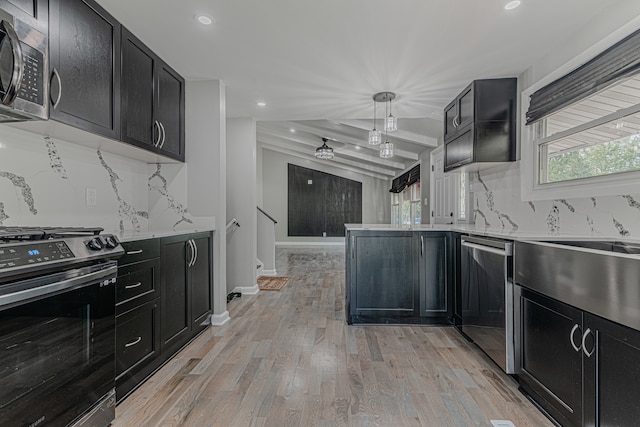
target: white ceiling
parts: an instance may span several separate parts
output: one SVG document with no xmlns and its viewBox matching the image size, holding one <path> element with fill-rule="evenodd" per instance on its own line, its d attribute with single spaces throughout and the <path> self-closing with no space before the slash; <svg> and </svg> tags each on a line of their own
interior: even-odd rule
<svg viewBox="0 0 640 427">
<path fill-rule="evenodd" d="M 610 7 L 638 0 L 523 0 L 520 7 L 509 12 L 503 8 L 507 0 L 270 0 L 97 0 L 112 14 L 187 79 L 221 79 L 227 84 L 227 117 L 254 117 L 258 122 L 258 138 L 265 146 L 286 152 L 296 150 L 308 157 L 321 142 L 322 135 L 339 141 L 329 143 L 344 162 L 343 167 L 364 171 L 359 165 L 390 170 L 395 174 L 414 163 L 417 153 L 434 144 L 442 132 L 442 108 L 472 79 L 517 76 L 561 42 Z M 376 153 L 366 147 L 360 150 L 373 158 L 369 161 L 347 156 L 359 141 L 365 142 L 373 113 L 372 94 L 389 90 L 397 94 L 392 110 L 405 134 L 392 140 L 408 157 L 396 154 L 392 165 L 375 159 Z M 194 16 L 204 12 L 216 20 L 210 28 L 197 24 Z M 376 171 L 376 176 L 389 176 L 389 172 Z M 288 129 L 301 127 L 293 137 Z M 257 101 L 265 101 L 267 107 L 257 107 Z"/>
</svg>

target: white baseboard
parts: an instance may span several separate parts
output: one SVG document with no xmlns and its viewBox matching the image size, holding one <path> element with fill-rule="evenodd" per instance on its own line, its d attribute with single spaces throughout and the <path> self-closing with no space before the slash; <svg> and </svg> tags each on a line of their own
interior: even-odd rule
<svg viewBox="0 0 640 427">
<path fill-rule="evenodd" d="M 239 292 L 243 295 L 254 295 L 258 293 L 259 292 L 259 288 L 257 284 L 253 285 L 255 286 L 247 287 L 235 287 L 232 292 Z"/>
<path fill-rule="evenodd" d="M 275 269 L 273 270 L 263 270 L 262 275 L 263 276 L 277 276 L 277 273 Z"/>
<path fill-rule="evenodd" d="M 344 241 L 326 242 L 301 242 L 295 241 L 297 242 L 276 242 L 275 245 L 278 246 L 345 246 L 345 245 Z"/>
<path fill-rule="evenodd" d="M 229 311 L 226 311 L 220 314 L 212 314 L 211 317 L 211 325 L 214 326 L 221 326 L 230 321 Z"/>
</svg>

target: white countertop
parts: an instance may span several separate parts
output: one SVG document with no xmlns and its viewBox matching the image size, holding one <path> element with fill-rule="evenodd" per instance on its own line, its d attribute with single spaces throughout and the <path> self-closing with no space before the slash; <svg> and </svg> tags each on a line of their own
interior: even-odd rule
<svg viewBox="0 0 640 427">
<path fill-rule="evenodd" d="M 476 235 L 514 240 L 533 240 L 538 241 L 561 240 L 619 241 L 624 242 L 640 244 L 640 239 L 628 238 L 620 236 L 598 236 L 579 234 L 560 233 L 554 234 L 541 232 L 537 233 L 533 232 L 524 232 L 518 231 L 514 232 L 495 230 L 488 230 L 478 229 L 469 225 L 443 224 L 425 224 L 409 226 L 405 225 L 379 224 L 345 224 L 345 228 L 349 231 L 366 230 L 393 231 L 451 231 Z"/>
<path fill-rule="evenodd" d="M 123 232 L 119 231 L 110 231 L 106 230 L 101 234 L 112 234 L 118 237 L 119 241 L 126 242 L 135 241 L 148 239 L 165 237 L 188 234 L 202 232 L 208 232 L 215 231 L 214 227 L 205 228 L 178 230 L 146 230 L 142 231 L 126 230 Z"/>
</svg>

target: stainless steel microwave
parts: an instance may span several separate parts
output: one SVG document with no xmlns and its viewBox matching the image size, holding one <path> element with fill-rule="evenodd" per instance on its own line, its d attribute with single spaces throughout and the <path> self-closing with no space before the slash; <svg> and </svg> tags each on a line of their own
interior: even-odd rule
<svg viewBox="0 0 640 427">
<path fill-rule="evenodd" d="M 10 122 L 30 120 L 41 120 L 48 119 L 48 101 L 49 95 L 48 68 L 48 40 L 47 36 L 4 11 L 0 9 L 0 122 Z"/>
</svg>

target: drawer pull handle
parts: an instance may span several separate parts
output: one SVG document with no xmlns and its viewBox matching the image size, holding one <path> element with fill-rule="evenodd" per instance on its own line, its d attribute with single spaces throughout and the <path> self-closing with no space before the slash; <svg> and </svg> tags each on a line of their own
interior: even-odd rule
<svg viewBox="0 0 640 427">
<path fill-rule="evenodd" d="M 141 282 L 137 282 L 137 283 L 131 285 L 127 285 L 126 284 L 125 289 L 131 289 L 136 288 L 140 286 L 141 286 L 142 283 Z"/>
<path fill-rule="evenodd" d="M 135 345 L 141 342 L 142 338 L 140 336 L 130 342 L 125 344 L 124 346 L 127 348 Z"/>
<path fill-rule="evenodd" d="M 128 255 L 133 255 L 142 253 L 144 251 L 141 249 L 137 250 L 127 251 L 126 254 Z"/>
</svg>

